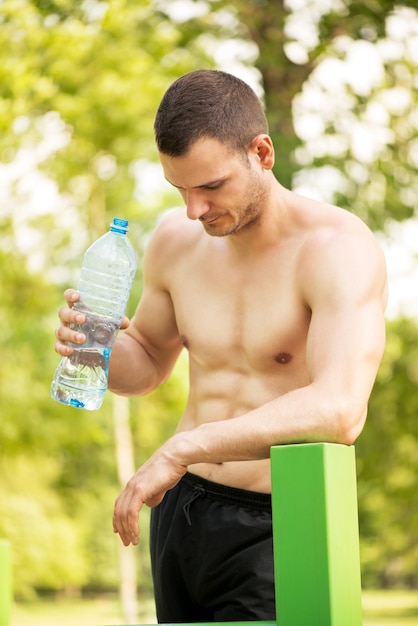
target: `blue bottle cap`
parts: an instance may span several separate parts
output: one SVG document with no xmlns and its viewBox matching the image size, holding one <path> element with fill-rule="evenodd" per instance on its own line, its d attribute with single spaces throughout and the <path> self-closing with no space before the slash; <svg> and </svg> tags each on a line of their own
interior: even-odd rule
<svg viewBox="0 0 418 626">
<path fill-rule="evenodd" d="M 117 218 L 113 218 L 112 224 L 110 226 L 110 230 L 113 232 L 121 233 L 122 234 L 126 234 L 128 230 L 128 220 Z"/>
</svg>

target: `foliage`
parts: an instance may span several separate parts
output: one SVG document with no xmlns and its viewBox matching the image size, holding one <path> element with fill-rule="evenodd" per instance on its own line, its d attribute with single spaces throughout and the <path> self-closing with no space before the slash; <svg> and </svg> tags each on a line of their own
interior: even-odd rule
<svg viewBox="0 0 418 626">
<path fill-rule="evenodd" d="M 230 34 L 253 42 L 259 51 L 253 63 L 261 74 L 270 129 L 276 148 L 276 175 L 285 186 L 310 187 L 323 197 L 358 214 L 373 230 L 384 230 L 388 220 L 403 220 L 414 216 L 418 204 L 417 169 L 417 138 L 418 134 L 417 101 L 417 70 L 418 14 L 415 0 L 363 0 L 345 0 L 326 3 L 285 0 L 260 0 L 256 2 L 217 0 L 212 3 L 218 9 L 229 10 L 236 18 Z M 345 69 L 357 59 L 352 75 Z"/>
<path fill-rule="evenodd" d="M 115 462 L 111 396 L 107 397 L 100 412 L 87 413 L 52 402 L 48 389 L 58 357 L 53 353 L 53 332 L 64 286 L 75 285 L 83 251 L 92 240 L 104 232 L 113 215 L 130 218 L 130 235 L 140 255 L 159 212 L 179 200 L 163 188 L 153 195 L 144 192 L 151 186 L 149 162 L 157 160 L 152 135 L 153 113 L 164 90 L 177 76 L 197 67 L 229 66 L 228 52 L 233 42 L 240 46 L 239 60 L 254 63 L 263 86 L 268 118 L 277 150 L 276 171 L 281 182 L 291 185 L 324 175 L 333 199 L 361 215 L 374 227 L 383 229 L 387 218 L 404 219 L 412 215 L 416 204 L 416 93 L 401 99 L 416 78 L 413 21 L 407 38 L 383 58 L 384 72 L 369 94 L 343 79 L 339 93 L 329 93 L 319 79 L 326 60 L 345 62 L 358 42 L 383 51 L 390 49 L 390 19 L 399 11 L 391 1 L 334 2 L 325 10 L 326 3 L 295 3 L 278 0 L 189 2 L 190 18 L 178 11 L 181 4 L 170 0 L 0 0 L 0 176 L 3 183 L 0 193 L 0 326 L 0 404 L 0 533 L 13 541 L 16 596 L 27 599 L 43 590 L 108 589 L 118 585 L 118 541 L 111 531 L 111 512 L 119 487 Z M 414 420 L 418 331 L 411 319 L 389 324 L 388 349 L 371 401 L 367 426 L 357 445 L 364 581 L 368 585 L 418 584 L 414 568 L 418 544 L 414 476 L 417 472 L 417 434 Z M 171 434 L 183 409 L 187 390 L 186 364 L 182 359 L 169 381 L 151 395 L 129 401 L 137 465 L 143 462 L 158 444 Z M 370 122 L 383 109 L 387 114 L 381 125 L 391 128 L 389 140 L 382 142 L 380 151 L 369 161 L 351 143 L 354 121 Z M 147 509 L 141 513 L 143 531 L 138 560 L 139 585 L 150 588 L 147 536 Z M 139 271 L 128 310 L 131 315 L 142 288 Z M 333 106 L 312 110 L 317 93 Z M 396 5 L 408 9 L 416 16 L 414 0 L 400 0 Z M 320 118 L 319 132 L 312 132 Z M 391 94 L 400 98 L 392 105 Z"/>
<path fill-rule="evenodd" d="M 417 487 L 418 465 L 418 397 L 416 391 L 418 380 L 418 324 L 410 319 L 399 319 L 388 324 L 387 349 L 370 402 L 369 413 L 365 428 L 356 445 L 358 461 L 358 490 L 364 585 L 379 587 L 403 586 L 418 587 L 417 561 L 418 557 L 418 504 Z"/>
<path fill-rule="evenodd" d="M 131 235 L 140 255 L 143 236 L 155 219 L 135 193 L 135 165 L 150 153 L 152 144 L 152 117 L 161 93 L 176 76 L 207 61 L 206 54 L 192 43 L 183 52 L 177 48 L 187 42 L 185 33 L 152 9 L 149 2 L 82 3 L 21 1 L 5 1 L 0 4 L 0 152 L 9 189 L 0 212 L 1 322 L 0 398 L 3 409 L 0 424 L 1 465 L 0 480 L 0 533 L 13 541 L 15 591 L 18 597 L 30 597 L 36 590 L 75 587 L 114 588 L 118 582 L 117 540 L 111 531 L 111 513 L 118 490 L 110 398 L 99 413 L 89 414 L 56 404 L 49 398 L 49 386 L 57 360 L 52 348 L 56 313 L 62 302 L 62 286 L 74 283 L 82 252 L 92 239 L 103 232 L 114 213 L 129 218 L 136 212 L 142 222 L 131 220 Z M 44 207 L 40 201 L 31 211 L 31 184 L 49 192 L 48 180 L 58 206 Z M 139 274 L 132 298 L 130 314 L 142 280 Z M 182 390 L 175 377 L 167 386 Z M 158 392 L 153 403 L 158 406 Z M 171 397 L 175 405 L 176 390 Z"/>
<path fill-rule="evenodd" d="M 61 204 L 46 217 L 40 208 L 41 215 L 32 215 L 26 221 L 34 230 L 55 235 L 48 242 L 49 254 L 54 257 L 55 266 L 67 266 L 71 258 L 78 258 L 89 242 L 105 231 L 111 217 L 122 212 L 125 218 L 136 217 L 138 237 L 149 228 L 152 217 L 136 193 L 135 163 L 146 157 L 156 160 L 152 132 L 155 107 L 166 87 L 179 75 L 199 65 L 209 65 L 207 55 L 194 39 L 154 9 L 148 0 L 101 2 L 39 2 L 28 0 L 5 0 L 1 3 L 0 62 L 0 156 L 5 165 L 20 161 L 31 152 L 37 174 L 47 174 L 61 194 Z M 18 198 L 25 202 L 25 192 L 18 177 L 15 186 Z"/>
<path fill-rule="evenodd" d="M 306 124 L 301 136 L 306 139 L 305 145 L 296 154 L 297 161 L 317 180 L 323 179 L 335 203 L 356 213 L 374 230 L 384 230 L 391 220 L 404 220 L 416 216 L 418 185 L 417 172 L 418 162 L 416 149 L 418 133 L 417 102 L 415 86 L 418 80 L 416 47 L 418 34 L 418 15 L 415 2 L 408 0 L 400 2 L 370 0 L 363 3 L 352 2 L 336 3 L 336 9 L 322 16 L 319 22 L 320 46 L 315 48 L 310 56 L 320 53 L 316 60 L 316 66 L 304 86 L 306 98 L 295 98 L 295 113 L 299 116 L 308 115 L 311 122 L 311 129 Z M 351 63 L 353 71 L 346 71 L 347 63 Z"/>
</svg>

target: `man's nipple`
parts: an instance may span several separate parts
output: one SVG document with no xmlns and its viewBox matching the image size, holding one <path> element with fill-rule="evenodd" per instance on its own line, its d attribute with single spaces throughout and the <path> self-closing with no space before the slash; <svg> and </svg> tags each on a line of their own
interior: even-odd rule
<svg viewBox="0 0 418 626">
<path fill-rule="evenodd" d="M 293 357 L 290 353 L 284 352 L 279 352 L 275 357 L 275 361 L 280 364 L 287 364 L 291 361 Z"/>
</svg>

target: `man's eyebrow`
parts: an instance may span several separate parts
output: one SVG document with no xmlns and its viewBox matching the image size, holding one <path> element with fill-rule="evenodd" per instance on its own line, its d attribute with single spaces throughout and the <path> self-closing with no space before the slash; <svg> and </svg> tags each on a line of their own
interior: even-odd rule
<svg viewBox="0 0 418 626">
<path fill-rule="evenodd" d="M 215 186 L 223 182 L 227 178 L 225 177 L 221 177 L 204 183 L 195 187 L 192 188 L 194 189 L 207 188 L 213 186 Z M 167 182 L 177 189 L 183 189 L 183 188 L 176 185 L 166 178 Z"/>
</svg>

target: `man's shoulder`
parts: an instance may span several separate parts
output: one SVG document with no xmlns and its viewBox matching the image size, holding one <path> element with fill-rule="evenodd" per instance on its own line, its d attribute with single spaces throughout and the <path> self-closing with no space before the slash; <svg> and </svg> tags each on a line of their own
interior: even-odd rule
<svg viewBox="0 0 418 626">
<path fill-rule="evenodd" d="M 330 204 L 309 200 L 303 206 L 304 215 L 305 239 L 304 252 L 310 255 L 317 250 L 322 253 L 324 248 L 329 249 L 354 245 L 358 250 L 362 248 L 379 248 L 378 243 L 375 236 L 370 229 L 359 217 L 345 209 Z"/>
<path fill-rule="evenodd" d="M 186 255 L 188 250 L 192 249 L 204 232 L 200 223 L 195 223 L 188 219 L 186 213 L 185 209 L 172 209 L 164 213 L 160 218 L 146 246 L 146 258 L 152 263 L 156 263 L 162 269 L 163 266 L 168 266 Z"/>
<path fill-rule="evenodd" d="M 372 282 L 378 285 L 382 285 L 382 291 L 386 280 L 386 266 L 383 251 L 376 237 L 366 224 L 358 217 L 349 211 L 330 205 L 323 205 L 323 219 L 314 220 L 307 232 L 299 259 L 299 276 L 308 290 L 317 288 L 321 285 L 335 290 L 337 286 L 350 284 L 350 288 L 355 292 L 355 286 Z"/>
<path fill-rule="evenodd" d="M 174 209 L 170 209 L 164 212 L 159 219 L 154 232 L 153 237 L 166 238 L 172 238 L 175 234 L 176 238 L 185 239 L 192 237 L 195 237 L 202 233 L 202 228 L 200 223 L 197 223 L 189 219 L 184 208 L 176 208 Z"/>
<path fill-rule="evenodd" d="M 202 232 L 201 224 L 192 222 L 187 216 L 185 209 L 179 208 L 168 210 L 161 215 L 150 239 L 150 244 L 155 244 L 159 246 L 164 245 L 164 250 L 168 252 L 172 248 L 176 248 L 179 246 L 183 246 L 201 236 Z"/>
</svg>

